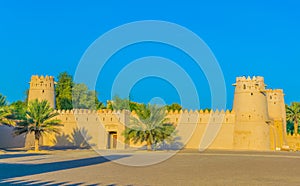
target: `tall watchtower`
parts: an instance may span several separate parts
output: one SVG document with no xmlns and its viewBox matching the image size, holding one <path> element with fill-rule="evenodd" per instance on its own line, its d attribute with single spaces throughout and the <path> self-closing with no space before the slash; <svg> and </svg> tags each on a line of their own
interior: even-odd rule
<svg viewBox="0 0 300 186">
<path fill-rule="evenodd" d="M 234 132 L 234 148 L 237 149 L 260 150 L 270 150 L 270 131 L 268 109 L 267 96 L 265 87 L 264 78 L 262 77 L 255 77 L 251 78 L 241 77 L 237 77 L 235 85 L 235 90 L 233 108 L 236 114 L 236 122 Z"/>
<path fill-rule="evenodd" d="M 271 89 L 266 91 L 267 95 L 268 107 L 269 117 L 272 119 L 271 142 L 274 141 L 272 145 L 275 149 L 279 149 L 287 145 L 286 138 L 286 112 L 285 107 L 284 94 L 282 89 L 278 89 L 272 90 Z"/>
<path fill-rule="evenodd" d="M 39 76 L 35 75 L 31 77 L 29 93 L 28 94 L 28 101 L 31 101 L 37 99 L 41 101 L 42 100 L 47 100 L 52 108 L 55 108 L 55 85 L 54 78 L 53 76 L 49 76 L 43 77 L 45 76 Z"/>
</svg>

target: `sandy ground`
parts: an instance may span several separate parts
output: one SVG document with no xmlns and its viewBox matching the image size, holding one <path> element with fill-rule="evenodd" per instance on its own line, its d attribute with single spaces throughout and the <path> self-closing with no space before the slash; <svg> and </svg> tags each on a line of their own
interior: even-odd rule
<svg viewBox="0 0 300 186">
<path fill-rule="evenodd" d="M 65 150 L 53 151 L 43 154 L 32 154 L 17 150 L 0 154 L 0 184 L 31 185 L 300 185 L 300 153 L 296 152 L 246 152 L 212 151 L 201 152 L 193 151 L 183 151 L 171 156 L 172 154 L 168 152 L 122 152 L 112 151 L 102 156 L 90 150 Z M 142 165 L 141 162 L 153 162 L 169 156 L 165 161 L 153 165 L 143 166 L 132 166 L 124 165 L 125 163 L 133 165 L 133 161 L 138 165 Z"/>
</svg>

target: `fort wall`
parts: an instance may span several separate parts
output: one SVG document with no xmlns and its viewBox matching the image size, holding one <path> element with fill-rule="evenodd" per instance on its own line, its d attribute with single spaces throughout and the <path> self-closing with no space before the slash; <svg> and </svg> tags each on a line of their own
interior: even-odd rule
<svg viewBox="0 0 300 186">
<path fill-rule="evenodd" d="M 282 90 L 267 90 L 263 77 L 237 77 L 235 85 L 234 102 L 232 111 L 217 110 L 213 111 L 203 110 L 189 110 L 173 111 L 167 112 L 167 117 L 172 124 L 176 126 L 177 136 L 176 140 L 173 145 L 177 148 L 203 149 L 258 150 L 278 150 L 287 145 L 299 144 L 300 140 L 298 136 L 286 136 L 286 123 L 284 99 L 284 95 Z M 76 110 L 55 110 L 59 114 L 56 118 L 61 120 L 64 125 L 61 129 L 61 133 L 58 135 L 53 134 L 44 136 L 41 141 L 42 145 L 48 146 L 79 147 L 84 148 L 90 145 L 97 149 L 122 149 L 134 147 L 140 147 L 146 144 L 139 144 L 135 145 L 131 142 L 125 144 L 123 132 L 130 122 L 130 118 L 135 116 L 134 112 L 125 111 L 97 110 L 99 111 L 78 109 Z M 54 79 L 50 76 L 32 76 L 30 85 L 29 100 L 38 99 L 44 99 L 49 101 L 51 106 L 55 107 L 55 101 Z M 28 139 L 25 143 L 31 145 Z"/>
</svg>

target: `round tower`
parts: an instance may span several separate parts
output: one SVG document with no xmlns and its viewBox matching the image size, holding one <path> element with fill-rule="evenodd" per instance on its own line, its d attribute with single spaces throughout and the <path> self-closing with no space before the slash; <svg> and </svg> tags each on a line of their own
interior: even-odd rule
<svg viewBox="0 0 300 186">
<path fill-rule="evenodd" d="M 234 148 L 237 149 L 260 150 L 270 150 L 270 123 L 268 113 L 268 108 L 265 85 L 263 77 L 253 77 L 252 79 L 249 77 L 237 77 L 235 85 L 234 83 L 235 88 L 233 108 L 236 114 L 236 120 L 234 132 Z"/>
<path fill-rule="evenodd" d="M 28 94 L 28 101 L 31 101 L 37 99 L 40 101 L 43 100 L 47 100 L 52 108 L 55 108 L 55 85 L 54 78 L 53 76 L 49 76 L 43 77 L 45 76 L 39 76 L 35 75 L 31 77 L 30 86 L 30 88 Z"/>
</svg>

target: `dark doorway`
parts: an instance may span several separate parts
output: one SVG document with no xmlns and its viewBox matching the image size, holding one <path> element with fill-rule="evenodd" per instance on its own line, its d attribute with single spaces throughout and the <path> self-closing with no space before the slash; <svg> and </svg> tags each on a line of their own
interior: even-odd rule
<svg viewBox="0 0 300 186">
<path fill-rule="evenodd" d="M 113 131 L 111 132 L 109 132 L 108 135 L 108 149 L 116 149 L 117 147 L 117 132 Z"/>
</svg>

